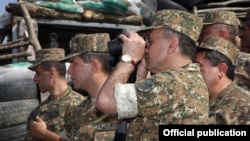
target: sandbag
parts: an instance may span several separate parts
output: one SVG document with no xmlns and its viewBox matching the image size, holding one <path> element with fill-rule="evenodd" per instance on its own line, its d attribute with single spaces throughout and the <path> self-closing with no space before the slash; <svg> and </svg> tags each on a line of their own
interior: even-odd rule
<svg viewBox="0 0 250 141">
<path fill-rule="evenodd" d="M 42 1 L 39 1 L 35 2 L 35 4 L 49 8 L 50 8 L 66 12 L 79 13 L 83 13 L 83 9 L 84 11 L 83 7 L 77 4 L 64 3 L 60 2 L 52 2 Z"/>
<path fill-rule="evenodd" d="M 155 15 L 155 11 L 148 4 L 144 4 L 141 0 L 122 0 L 124 1 L 118 0 L 101 0 L 104 5 L 107 5 L 116 9 L 116 13 L 123 15 L 138 15 L 143 17 L 143 23 L 147 26 L 148 26 L 152 25 Z"/>
<path fill-rule="evenodd" d="M 85 0 L 81 0 L 76 2 L 83 7 L 85 9 L 90 9 L 96 11 L 110 13 L 116 13 L 116 10 L 114 8 L 107 5 L 104 5 L 101 1 Z"/>
</svg>

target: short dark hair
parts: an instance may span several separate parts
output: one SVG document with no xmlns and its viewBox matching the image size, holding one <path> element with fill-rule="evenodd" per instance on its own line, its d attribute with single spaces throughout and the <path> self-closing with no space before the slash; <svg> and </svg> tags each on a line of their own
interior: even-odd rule
<svg viewBox="0 0 250 141">
<path fill-rule="evenodd" d="M 216 66 L 220 63 L 225 63 L 228 67 L 228 71 L 226 73 L 227 77 L 233 81 L 234 79 L 234 73 L 235 67 L 232 62 L 231 62 L 229 58 L 217 51 L 208 50 L 204 49 L 200 49 L 202 50 L 206 50 L 205 57 L 210 63 L 212 66 Z"/>
<path fill-rule="evenodd" d="M 97 52 L 88 52 L 86 53 L 80 54 L 79 56 L 84 62 L 89 63 L 94 59 L 98 60 L 102 65 L 102 69 L 105 73 L 110 74 L 112 70 L 112 66 L 110 64 L 111 57 L 109 53 Z"/>
<path fill-rule="evenodd" d="M 165 32 L 164 30 L 164 35 L 166 38 L 175 36 L 176 37 L 179 39 L 179 44 L 181 51 L 184 56 L 188 56 L 189 57 L 193 60 L 195 56 L 196 52 L 196 49 L 195 42 L 191 39 L 185 35 L 184 35 L 169 28 L 166 27 L 164 28 Z"/>
<path fill-rule="evenodd" d="M 66 65 L 63 63 L 56 61 L 47 61 L 49 62 L 45 62 L 41 63 L 42 68 L 46 71 L 49 71 L 53 66 L 55 68 L 61 77 L 65 78 L 66 72 Z"/>
</svg>

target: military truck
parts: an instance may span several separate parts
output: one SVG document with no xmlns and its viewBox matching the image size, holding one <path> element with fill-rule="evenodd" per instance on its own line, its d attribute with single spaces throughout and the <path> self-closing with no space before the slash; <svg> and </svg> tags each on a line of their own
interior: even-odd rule
<svg viewBox="0 0 250 141">
<path fill-rule="evenodd" d="M 59 47 L 65 49 L 66 53 L 69 53 L 69 41 L 75 34 L 82 33 L 94 33 L 105 32 L 109 33 L 112 39 L 116 38 L 122 32 L 127 29 L 138 31 L 150 25 L 152 22 L 154 12 L 158 10 L 167 9 L 177 9 L 191 12 L 201 17 L 208 11 L 219 10 L 230 10 L 235 12 L 239 19 L 243 18 L 250 7 L 250 0 L 140 0 L 144 5 L 152 11 L 145 10 L 141 13 L 128 12 L 126 7 L 120 11 L 115 10 L 111 11 L 103 11 L 89 7 L 83 7 L 82 12 L 78 4 L 83 4 L 84 0 L 37 0 L 20 0 L 16 3 L 7 3 L 6 8 L 7 14 L 0 16 L 0 39 L 1 43 L 0 48 L 0 131 L 0 141 L 13 141 L 22 140 L 25 134 L 26 128 L 26 121 L 29 113 L 44 99 L 37 86 L 32 80 L 34 73 L 26 69 L 35 59 L 35 52 L 40 49 L 45 48 L 55 48 Z M 52 2 L 49 7 L 42 2 Z M 56 2 L 63 2 L 64 4 L 55 5 Z M 143 9 L 141 6 L 135 5 L 139 10 Z M 65 5 L 65 3 L 73 4 L 75 5 Z M 86 2 L 94 2 L 90 0 Z"/>
</svg>

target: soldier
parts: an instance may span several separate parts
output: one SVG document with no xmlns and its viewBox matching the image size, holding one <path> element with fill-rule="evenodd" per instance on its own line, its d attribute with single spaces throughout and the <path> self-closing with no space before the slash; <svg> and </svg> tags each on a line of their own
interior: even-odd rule
<svg viewBox="0 0 250 141">
<path fill-rule="evenodd" d="M 228 40 L 236 45 L 236 41 L 235 39 L 237 34 L 239 22 L 238 23 L 238 19 L 235 13 L 231 11 L 211 11 L 213 12 L 209 12 L 205 13 L 204 19 L 203 23 L 204 22 L 203 28 L 199 38 L 199 42 L 203 42 L 206 38 L 213 36 L 223 38 Z"/>
<path fill-rule="evenodd" d="M 50 94 L 48 98 L 44 101 L 35 109 L 31 112 L 28 118 L 27 125 L 27 135 L 24 140 L 26 141 L 33 140 L 31 141 L 39 140 L 43 140 L 43 136 L 39 136 L 40 128 L 46 126 L 48 131 L 52 131 L 58 134 L 62 134 L 64 129 L 65 123 L 70 112 L 73 108 L 81 103 L 85 98 L 80 94 L 75 92 L 67 83 L 65 76 L 66 72 L 66 68 L 65 64 L 58 62 L 61 58 L 62 59 L 65 55 L 64 49 L 60 48 L 53 48 L 49 49 L 42 49 L 36 52 L 36 63 L 28 67 L 31 70 L 36 72 L 34 76 L 33 81 L 38 84 L 39 88 L 42 93 L 49 92 Z M 42 119 L 45 123 L 41 126 L 39 125 L 39 121 Z"/>
<path fill-rule="evenodd" d="M 201 34 L 199 38 L 199 42 L 203 42 L 206 38 L 211 37 L 218 37 L 223 38 L 235 44 L 236 46 L 236 39 L 235 41 L 238 25 L 238 18 L 237 18 L 235 13 L 231 11 L 212 11 L 214 12 L 209 12 L 205 14 L 204 19 L 204 25 Z M 234 81 L 241 87 L 247 90 L 250 90 L 250 84 L 249 77 L 250 71 L 249 67 L 247 67 L 249 63 L 250 54 L 240 52 L 235 64 L 236 67 L 235 72 L 235 77 Z"/>
<path fill-rule="evenodd" d="M 250 53 L 250 10 L 249 10 L 246 15 L 246 16 L 241 22 L 241 24 L 239 30 L 239 36 L 241 40 L 241 45 L 240 50 L 243 52 Z"/>
<path fill-rule="evenodd" d="M 95 106 L 95 100 L 103 84 L 109 75 L 112 70 L 112 65 L 111 67 L 109 63 L 111 59 L 108 50 L 107 43 L 110 39 L 109 34 L 107 33 L 99 33 L 95 34 L 79 34 L 73 37 L 70 42 L 70 54 L 60 61 L 69 61 L 70 65 L 67 73 L 70 75 L 75 89 L 79 89 L 86 90 L 89 94 L 88 98 L 72 111 L 68 118 L 67 122 L 65 126 L 66 136 L 61 136 L 45 129 L 47 128 L 40 129 L 40 135 L 44 137 L 44 140 L 52 140 L 57 141 L 61 140 L 82 141 L 88 141 L 97 140 L 101 138 L 103 140 L 114 140 L 115 131 L 117 124 L 117 116 L 113 115 L 109 115 L 101 113 Z M 42 124 L 42 120 L 40 123 Z"/>
<path fill-rule="evenodd" d="M 153 23 L 153 26 L 149 28 L 150 32 L 147 41 L 147 46 L 143 38 L 134 32 L 128 32 L 119 36 L 123 42 L 122 55 L 121 59 L 115 67 L 114 70 L 105 83 L 98 96 L 96 104 L 97 108 L 105 113 L 112 114 L 118 114 L 118 119 L 130 118 L 134 118 L 129 124 L 128 132 L 126 136 L 127 141 L 134 140 L 158 140 L 158 124 L 207 124 L 209 108 L 208 105 L 208 93 L 206 85 L 200 73 L 199 66 L 191 60 L 195 57 L 196 48 L 195 44 L 199 36 L 203 24 L 200 18 L 187 12 L 178 10 L 161 10 L 156 12 L 156 18 Z M 152 71 L 152 76 L 133 83 L 126 83 L 129 77 L 136 67 L 144 67 L 144 70 Z M 146 64 L 145 67 L 140 65 Z"/>
<path fill-rule="evenodd" d="M 215 37 L 211 37 L 206 39 L 203 43 L 200 44 L 196 57 L 196 62 L 200 63 L 201 73 L 208 87 L 210 103 L 209 106 L 210 108 L 209 115 L 212 120 L 212 124 L 221 124 L 225 125 L 230 124 L 250 124 L 250 104 L 249 106 L 250 100 L 250 92 L 247 91 L 233 83 L 234 75 L 234 63 L 238 56 L 239 50 L 235 45 L 228 41 L 222 38 Z"/>
</svg>

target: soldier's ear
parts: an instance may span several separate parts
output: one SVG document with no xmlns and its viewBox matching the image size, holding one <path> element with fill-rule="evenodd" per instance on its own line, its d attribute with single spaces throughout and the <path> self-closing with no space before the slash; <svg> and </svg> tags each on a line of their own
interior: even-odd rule
<svg viewBox="0 0 250 141">
<path fill-rule="evenodd" d="M 221 77 L 225 76 L 228 70 L 228 67 L 226 63 L 219 63 L 218 65 L 219 73 L 220 77 Z"/>
<path fill-rule="evenodd" d="M 172 38 L 168 38 L 168 41 L 170 45 L 169 48 L 168 52 L 175 52 L 177 48 L 179 45 L 179 39 L 176 37 L 170 37 Z"/>
<path fill-rule="evenodd" d="M 93 59 L 91 62 L 91 69 L 93 73 L 98 72 L 101 67 L 99 61 L 97 59 Z"/>
<path fill-rule="evenodd" d="M 223 30 L 219 30 L 218 35 L 221 39 L 222 38 L 227 39 L 228 36 L 228 32 L 226 30 L 222 29 Z"/>
<path fill-rule="evenodd" d="M 51 67 L 49 72 L 50 72 L 51 79 L 52 78 L 56 77 L 54 76 L 59 74 L 57 74 L 57 71 L 55 67 Z"/>
</svg>

